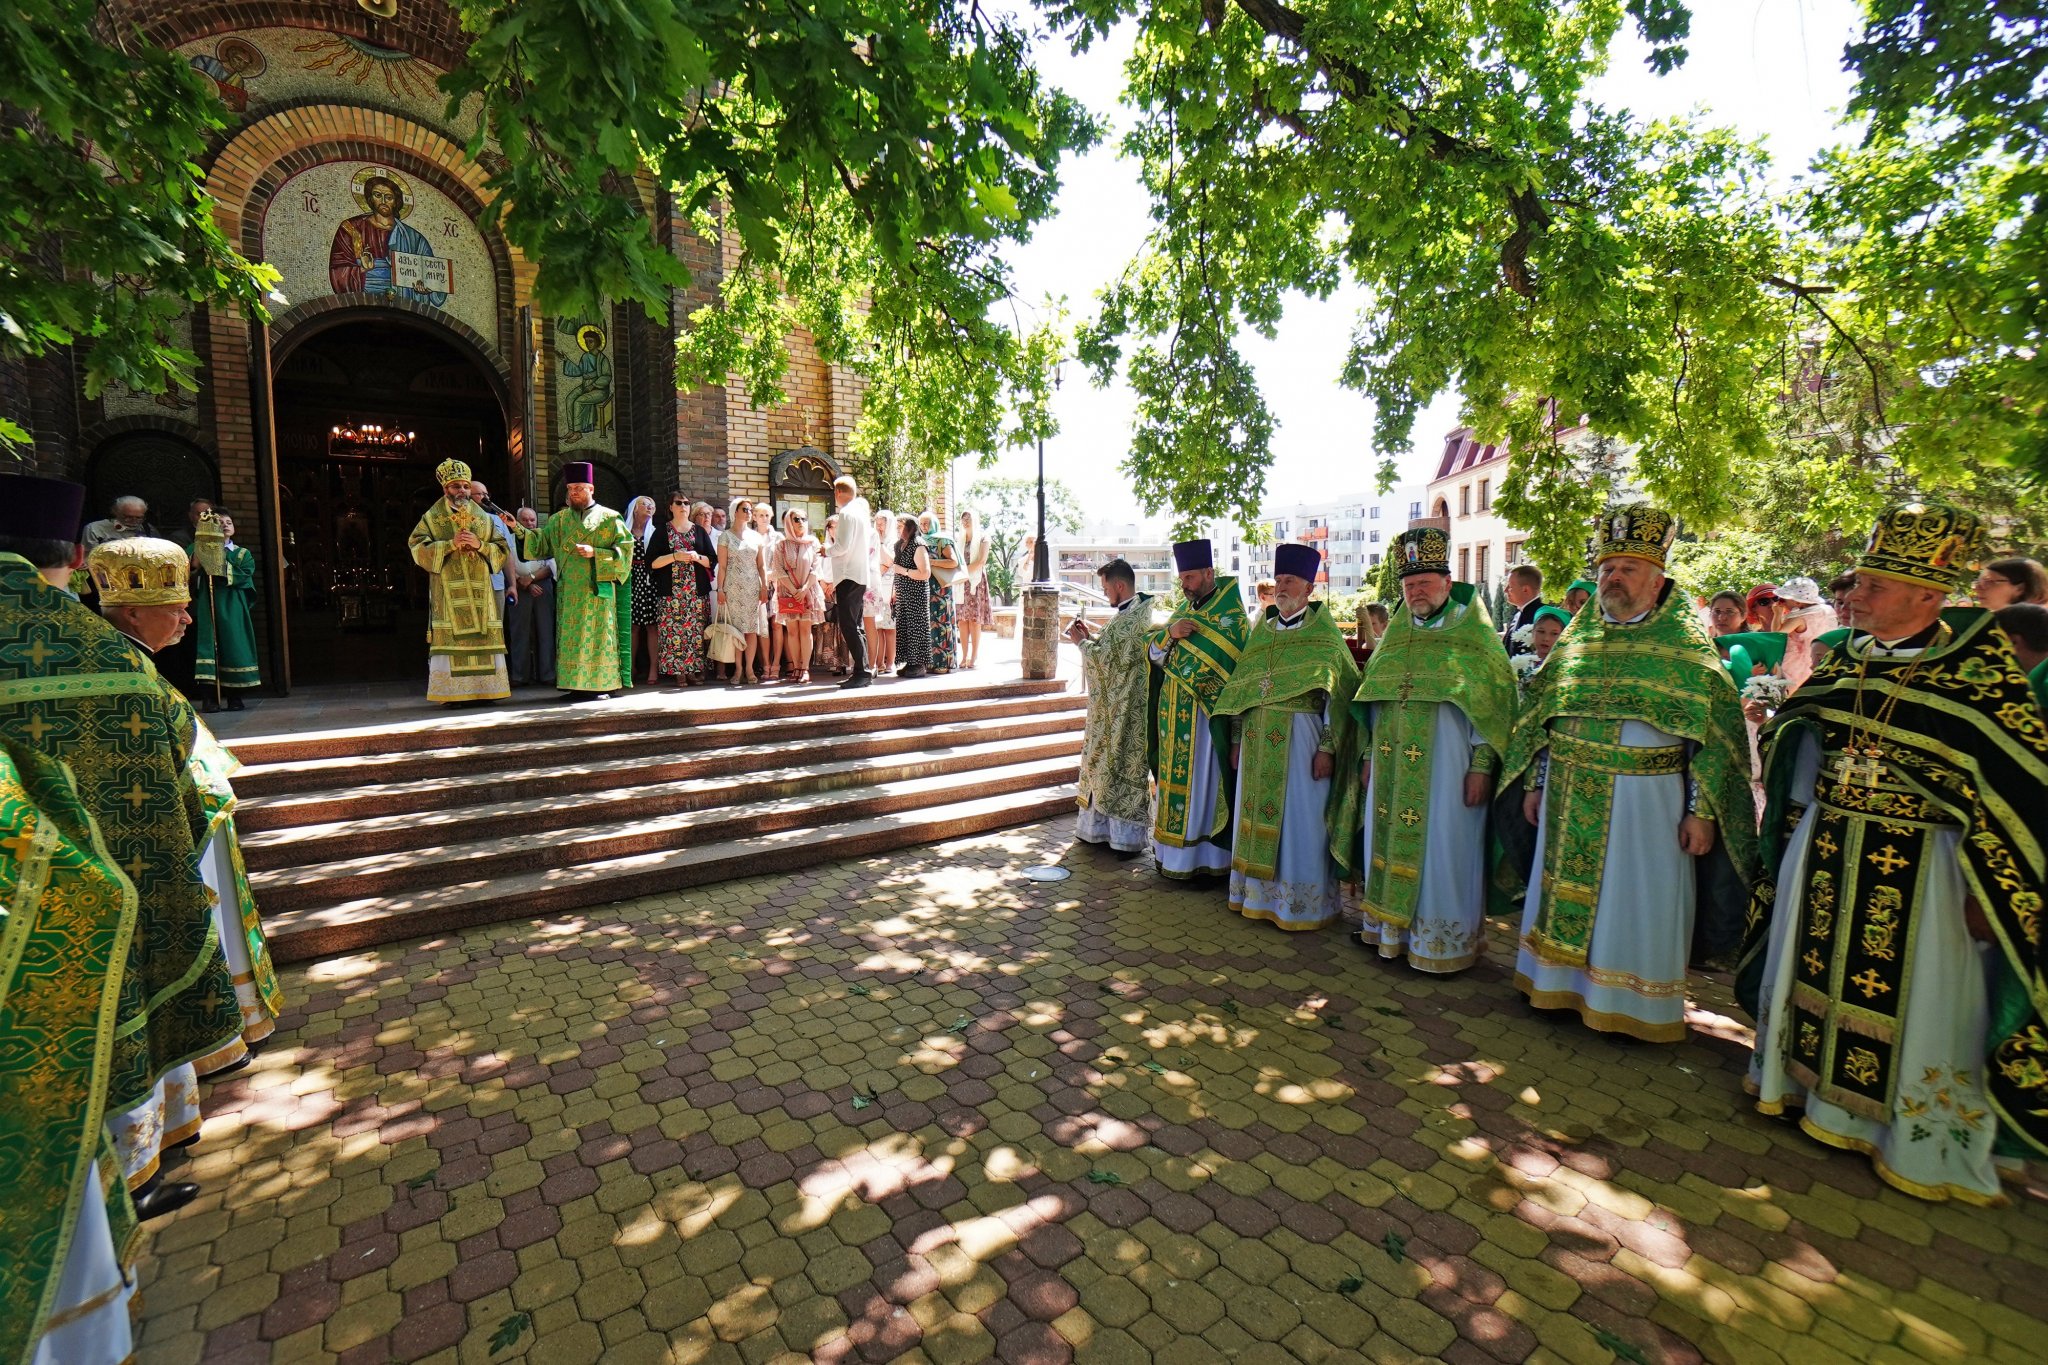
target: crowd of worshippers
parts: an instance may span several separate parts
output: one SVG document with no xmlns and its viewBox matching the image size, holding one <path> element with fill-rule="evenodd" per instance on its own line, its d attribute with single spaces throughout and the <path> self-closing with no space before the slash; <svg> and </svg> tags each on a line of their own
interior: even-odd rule
<svg viewBox="0 0 2048 1365">
<path fill-rule="evenodd" d="M 1446 532 L 1411 528 L 1394 542 L 1400 600 L 1350 638 L 1314 593 L 1320 557 L 1306 544 L 1276 547 L 1272 602 L 1248 613 L 1236 579 L 1216 574 L 1206 540 L 1175 545 L 1180 592 L 1157 602 L 1137 592 L 1131 565 L 1115 559 L 1098 571 L 1115 616 L 1067 630 L 1083 653 L 1089 708 L 1079 780 L 1078 837 L 1131 857 L 1148 848 L 1162 876 L 1222 881 L 1231 911 L 1298 933 L 1344 924 L 1370 956 L 1436 975 L 1465 971 L 1486 952 L 1488 914 L 1516 924 L 1513 982 L 1530 1004 L 1602 1033 L 1658 1044 L 1686 1038 L 1688 967 L 1726 973 L 1755 1030 L 1747 1084 L 1761 1112 L 1793 1119 L 1817 1142 L 1867 1156 L 1885 1182 L 1919 1197 L 1990 1206 L 2030 1159 L 2048 1157 L 2048 971 L 2042 912 L 2048 852 L 2048 575 L 2029 558 L 1987 559 L 1988 532 L 1969 511 L 1912 502 L 1887 509 L 1827 602 L 1812 578 L 1696 602 L 1665 574 L 1678 522 L 1648 503 L 1620 507 L 1591 528 L 1589 573 L 1552 607 L 1532 566 L 1508 582 L 1512 618 L 1497 629 L 1476 586 L 1453 580 Z"/>
<path fill-rule="evenodd" d="M 878 676 L 916 677 L 977 668 L 983 635 L 995 628 L 988 576 L 990 540 L 967 509 L 951 532 L 931 510 L 915 516 L 871 508 L 850 475 L 834 484 L 835 511 L 814 527 L 803 509 L 789 508 L 778 519 L 769 500 L 740 497 L 722 509 L 675 490 L 662 507 L 650 496 L 634 497 L 623 515 L 596 501 L 594 465 L 569 464 L 564 505 L 543 523 L 532 508 L 499 509 L 465 463 L 450 459 L 435 471 L 444 493 L 422 516 L 408 540 L 413 559 L 430 575 L 428 699 L 453 705 L 488 706 L 528 683 L 556 686 L 563 701 L 602 700 L 633 686 L 810 684 L 814 675 L 836 677 L 841 688 L 867 687 Z"/>
<path fill-rule="evenodd" d="M 248 626 L 211 613 L 205 594 L 224 597 L 251 578 L 225 510 L 195 503 L 185 544 L 147 534 L 146 507 L 124 499 L 110 520 L 79 529 L 85 488 L 63 480 L 0 473 L 0 887 L 0 1133 L 8 1236 L 0 1239 L 0 1359 L 49 1365 L 134 1359 L 135 1257 L 139 1224 L 188 1205 L 203 1192 L 176 1169 L 201 1129 L 201 1079 L 239 1071 L 274 1028 L 283 1003 L 235 830 L 234 760 L 161 667 L 196 627 L 207 698 L 254 680 L 232 671 Z"/>
</svg>

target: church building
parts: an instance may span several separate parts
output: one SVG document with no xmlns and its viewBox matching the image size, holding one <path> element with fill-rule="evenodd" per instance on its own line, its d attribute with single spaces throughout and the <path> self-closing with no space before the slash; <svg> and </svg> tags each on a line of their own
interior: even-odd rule
<svg viewBox="0 0 2048 1365">
<path fill-rule="evenodd" d="M 406 535 L 437 492 L 432 470 L 451 455 L 468 461 L 502 507 L 561 505 L 560 468 L 574 460 L 597 465 L 599 501 L 622 511 L 631 495 L 682 492 L 715 505 L 742 495 L 816 508 L 845 464 L 862 394 L 858 376 L 821 361 L 808 335 L 793 335 L 785 406 L 759 411 L 739 385 L 677 390 L 674 341 L 692 313 L 712 302 L 738 251 L 736 233 L 706 240 L 648 176 L 627 187 L 654 236 L 694 272 L 659 319 L 626 302 L 579 316 L 546 316 L 532 305 L 533 263 L 483 220 L 493 149 L 465 153 L 478 121 L 473 107 L 450 119 L 436 80 L 462 60 L 466 41 L 450 6 L 435 0 L 138 0 L 122 8 L 147 39 L 180 53 L 216 90 L 230 117 L 204 164 L 222 227 L 248 258 L 269 262 L 283 277 L 266 326 L 227 310 L 197 309 L 180 321 L 181 341 L 201 358 L 197 392 L 84 394 L 82 369 L 61 353 L 0 373 L 9 408 L 30 416 L 39 471 L 85 481 L 94 518 L 118 495 L 141 495 L 160 534 L 185 533 L 189 501 L 206 497 L 229 508 L 260 566 L 258 610 L 266 680 L 273 687 L 423 676 L 426 581 L 407 556 Z"/>
</svg>

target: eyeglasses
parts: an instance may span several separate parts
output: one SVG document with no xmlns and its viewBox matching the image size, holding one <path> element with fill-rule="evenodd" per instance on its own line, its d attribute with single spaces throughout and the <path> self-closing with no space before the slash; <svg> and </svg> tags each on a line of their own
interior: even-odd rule
<svg viewBox="0 0 2048 1365">
<path fill-rule="evenodd" d="M 2000 575 L 1988 572 L 1981 572 L 1975 581 L 1978 586 L 1990 586 L 1995 585 L 2016 586 L 2012 581 Z"/>
<path fill-rule="evenodd" d="M 671 499 L 669 506 L 689 506 L 688 499 L 677 498 L 679 499 Z"/>
</svg>

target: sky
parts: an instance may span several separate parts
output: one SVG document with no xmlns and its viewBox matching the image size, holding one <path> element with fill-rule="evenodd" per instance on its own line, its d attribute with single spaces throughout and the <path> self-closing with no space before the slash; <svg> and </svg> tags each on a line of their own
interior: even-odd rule
<svg viewBox="0 0 2048 1365">
<path fill-rule="evenodd" d="M 1839 55 L 1856 28 L 1856 0 L 1696 0 L 1686 65 L 1670 76 L 1655 77 L 1641 63 L 1645 49 L 1630 36 L 1618 43 L 1609 72 L 1594 85 L 1595 99 L 1648 120 L 1697 110 L 1768 145 L 1778 175 L 1789 178 L 1836 138 L 1836 118 L 1850 91 Z M 1132 35 L 1127 27 L 1083 56 L 1054 45 L 1040 61 L 1047 78 L 1109 122 L 1111 132 L 1097 148 L 1066 165 L 1056 215 L 1011 257 L 1020 299 L 1063 298 L 1074 321 L 1093 315 L 1096 294 L 1138 256 L 1149 224 L 1148 203 L 1133 164 L 1116 150 L 1127 119 L 1116 103 Z M 1326 501 L 1371 489 L 1378 461 L 1370 446 L 1373 406 L 1338 380 L 1364 291 L 1347 287 L 1327 300 L 1294 299 L 1274 340 L 1248 335 L 1242 344 L 1278 424 L 1266 492 L 1267 505 Z M 1055 405 L 1061 432 L 1045 446 L 1046 472 L 1081 493 L 1088 516 L 1136 522 L 1144 515 L 1125 475 L 1108 473 L 1124 458 L 1135 398 L 1121 381 L 1099 389 L 1077 363 L 1069 361 Z M 1458 398 L 1447 393 L 1420 415 L 1402 481 L 1425 481 L 1433 471 L 1443 435 L 1458 424 Z M 1012 451 L 1001 455 L 991 473 L 1022 477 L 1036 475 L 1035 451 Z M 955 468 L 963 489 L 978 472 L 965 460 Z"/>
</svg>

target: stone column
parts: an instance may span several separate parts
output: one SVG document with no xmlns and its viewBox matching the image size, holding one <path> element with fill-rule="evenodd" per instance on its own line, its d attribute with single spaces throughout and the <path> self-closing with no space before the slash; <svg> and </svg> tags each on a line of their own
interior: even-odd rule
<svg viewBox="0 0 2048 1365">
<path fill-rule="evenodd" d="M 1060 601 L 1058 590 L 1050 588 L 1029 587 L 1024 590 L 1020 626 L 1023 676 L 1028 680 L 1047 680 L 1056 677 L 1058 666 Z"/>
</svg>

